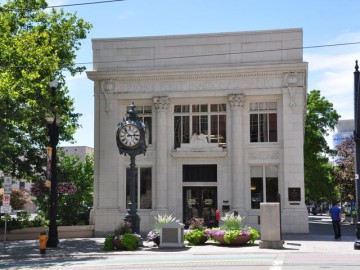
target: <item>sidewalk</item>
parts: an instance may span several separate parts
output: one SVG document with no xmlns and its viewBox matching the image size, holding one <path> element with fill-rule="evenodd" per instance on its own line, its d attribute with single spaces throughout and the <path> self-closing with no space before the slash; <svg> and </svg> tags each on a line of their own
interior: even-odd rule
<svg viewBox="0 0 360 270">
<path fill-rule="evenodd" d="M 137 251 L 103 251 L 104 238 L 87 238 L 61 239 L 57 248 L 48 248 L 45 255 L 40 255 L 39 244 L 38 240 L 14 241 L 9 241 L 5 242 L 6 246 L 4 248 L 4 242 L 0 242 L 0 260 L 35 257 L 63 257 L 100 256 L 127 255 L 131 254 L 142 255 L 152 255 L 174 252 L 178 252 L 192 254 L 215 254 L 224 253 L 228 254 L 240 252 L 243 253 L 295 253 L 309 253 L 360 254 L 360 250 L 354 250 L 355 234 L 355 226 L 351 225 L 342 225 L 343 237 L 337 241 L 333 238 L 331 225 L 326 222 L 317 223 L 315 222 L 310 224 L 310 234 L 293 234 L 283 235 L 284 244 L 282 249 L 260 249 L 258 245 L 259 240 L 253 245 L 249 245 L 237 247 L 229 246 L 221 246 L 209 241 L 204 246 L 187 246 L 184 248 L 172 248 L 162 249 L 153 246 L 153 243 L 144 241 L 143 245 Z"/>
</svg>

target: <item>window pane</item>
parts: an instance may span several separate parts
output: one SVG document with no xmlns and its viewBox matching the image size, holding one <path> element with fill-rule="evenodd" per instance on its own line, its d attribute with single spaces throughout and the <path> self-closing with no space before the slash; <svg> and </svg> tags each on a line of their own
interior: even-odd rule
<svg viewBox="0 0 360 270">
<path fill-rule="evenodd" d="M 277 110 L 277 102 L 268 102 L 268 110 Z"/>
<path fill-rule="evenodd" d="M 200 117 L 200 132 L 206 135 L 208 135 L 209 132 L 208 127 L 209 129 L 208 122 L 208 117 L 207 115 L 203 115 L 201 116 Z"/>
<path fill-rule="evenodd" d="M 192 112 L 200 112 L 200 106 L 198 105 L 192 105 Z"/>
<path fill-rule="evenodd" d="M 208 105 L 206 104 L 201 104 L 200 107 L 200 111 L 203 112 L 208 112 Z"/>
<path fill-rule="evenodd" d="M 211 104 L 210 107 L 210 111 L 213 112 L 218 112 L 219 111 L 218 108 L 218 104 Z"/>
<path fill-rule="evenodd" d="M 226 104 L 219 104 L 219 111 L 222 112 L 226 112 Z"/>
<path fill-rule="evenodd" d="M 175 105 L 174 108 L 174 113 L 181 113 L 181 105 Z"/>
<path fill-rule="evenodd" d="M 262 178 L 251 177 L 251 208 L 254 209 L 260 209 L 260 203 L 263 202 L 263 185 Z"/>
<path fill-rule="evenodd" d="M 263 176 L 263 167 L 261 166 L 251 166 L 250 169 L 250 176 L 253 177 L 262 178 Z"/>
<path fill-rule="evenodd" d="M 181 132 L 181 116 L 174 116 L 174 147 L 175 149 L 180 147 L 182 133 Z"/>
<path fill-rule="evenodd" d="M 269 114 L 269 142 L 277 142 L 277 115 L 276 113 L 273 113 Z"/>
<path fill-rule="evenodd" d="M 143 120 L 147 127 L 149 131 L 149 144 L 152 144 L 152 118 L 150 117 L 144 117 L 144 119 Z"/>
<path fill-rule="evenodd" d="M 219 142 L 218 133 L 218 115 L 211 115 L 211 127 L 210 142 L 213 143 L 217 143 Z"/>
<path fill-rule="evenodd" d="M 144 106 L 144 114 L 151 114 L 152 112 L 152 106 Z"/>
<path fill-rule="evenodd" d="M 182 112 L 184 113 L 188 113 L 190 110 L 190 106 L 188 105 L 183 105 L 182 108 Z"/>
<path fill-rule="evenodd" d="M 267 110 L 267 103 L 265 102 L 259 102 L 259 111 Z"/>
<path fill-rule="evenodd" d="M 219 133 L 218 131 L 219 137 L 219 142 L 220 146 L 224 147 L 225 149 L 226 145 L 226 115 L 219 115 Z"/>
<path fill-rule="evenodd" d="M 268 142 L 267 121 L 267 114 L 259 114 L 259 138 L 260 142 Z"/>
<path fill-rule="evenodd" d="M 265 166 L 265 176 L 268 177 L 278 177 L 278 166 Z"/>
<path fill-rule="evenodd" d="M 152 207 L 152 172 L 151 168 L 140 168 L 140 208 L 143 209 L 151 209 Z"/>
<path fill-rule="evenodd" d="M 275 202 L 277 201 L 278 189 L 278 178 L 276 177 L 267 177 L 266 180 L 266 201 L 269 202 Z"/>
<path fill-rule="evenodd" d="M 189 123 L 190 119 L 189 116 L 183 116 L 181 117 L 182 121 L 182 142 L 185 143 L 189 143 L 190 141 L 190 121 Z"/>
<path fill-rule="evenodd" d="M 250 142 L 258 142 L 258 115 L 256 114 L 251 114 L 250 117 Z"/>
<path fill-rule="evenodd" d="M 198 116 L 193 116 L 192 119 L 192 134 L 197 133 L 195 134 L 200 134 L 200 117 Z"/>
<path fill-rule="evenodd" d="M 250 111 L 258 111 L 258 103 L 256 102 L 254 103 L 250 103 Z"/>
</svg>

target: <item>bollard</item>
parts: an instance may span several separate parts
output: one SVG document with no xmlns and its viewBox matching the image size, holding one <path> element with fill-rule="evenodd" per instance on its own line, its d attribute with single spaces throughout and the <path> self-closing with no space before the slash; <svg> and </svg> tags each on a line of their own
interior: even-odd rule
<svg viewBox="0 0 360 270">
<path fill-rule="evenodd" d="M 47 239 L 48 237 L 46 232 L 41 232 L 39 236 L 40 248 L 40 254 L 46 254 L 46 245 Z"/>
</svg>

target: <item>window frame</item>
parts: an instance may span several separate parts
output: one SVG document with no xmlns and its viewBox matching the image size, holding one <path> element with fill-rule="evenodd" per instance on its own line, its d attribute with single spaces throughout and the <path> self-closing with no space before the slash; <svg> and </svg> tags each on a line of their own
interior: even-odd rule
<svg viewBox="0 0 360 270">
<path fill-rule="evenodd" d="M 190 143 L 192 135 L 200 131 L 206 136 L 208 143 L 217 143 L 221 147 L 226 148 L 227 143 L 226 134 L 227 107 L 226 103 L 193 103 L 191 104 L 175 104 L 173 110 L 174 136 L 174 149 L 181 147 L 181 143 Z M 216 129 L 217 130 L 216 139 L 211 138 L 212 132 Z M 206 134 L 201 131 L 207 130 Z M 214 129 L 214 124 L 216 124 L 216 128 Z M 224 136 L 220 134 L 224 132 Z M 224 123 L 220 123 L 221 120 Z M 195 126 L 197 122 L 197 128 Z"/>
<path fill-rule="evenodd" d="M 253 210 L 259 210 L 260 208 L 260 203 L 263 202 L 276 202 L 277 200 L 277 194 L 279 194 L 280 187 L 279 178 L 279 164 L 254 164 L 249 166 L 250 170 L 249 169 L 250 175 L 250 183 L 249 181 L 250 187 L 250 208 Z M 253 184 L 253 180 L 257 179 L 257 180 L 261 179 L 261 191 L 260 198 L 261 198 L 258 203 L 258 207 L 253 207 L 253 198 L 255 198 L 255 193 L 253 193 L 254 189 Z M 269 200 L 269 194 L 268 190 L 271 186 L 268 185 L 269 180 L 271 181 L 273 180 L 276 179 L 276 185 L 277 193 L 272 195 L 273 198 Z M 261 177 L 256 175 L 252 177 L 252 167 L 261 167 Z M 276 177 L 267 175 L 266 170 L 272 167 L 276 167 Z"/>
<path fill-rule="evenodd" d="M 278 101 L 265 101 L 263 102 L 259 101 L 250 102 L 249 109 L 249 143 L 277 143 L 279 140 L 279 130 L 278 125 L 279 121 L 278 116 Z M 254 132 L 256 136 L 256 140 L 255 141 Z"/>
<path fill-rule="evenodd" d="M 153 135 L 152 137 L 153 123 L 153 106 L 151 105 L 136 105 L 135 109 L 139 118 L 140 118 L 142 122 L 146 124 L 146 126 L 149 130 L 149 142 L 148 140 L 149 145 L 152 145 Z M 150 124 L 149 126 L 147 121 L 146 120 L 145 122 L 145 118 L 150 118 Z M 127 106 L 127 113 L 130 109 L 130 106 Z M 150 111 L 146 109 L 150 108 Z"/>
<path fill-rule="evenodd" d="M 153 190 L 154 186 L 152 172 L 153 174 L 153 170 L 152 166 L 137 166 L 136 169 L 136 181 L 135 186 L 136 192 L 135 197 L 136 195 L 137 210 L 149 210 L 153 209 Z M 143 169 L 150 169 L 150 171 L 148 175 L 150 176 L 150 192 L 151 194 L 149 195 L 150 199 L 150 207 L 142 208 L 141 205 L 142 201 L 144 197 L 141 193 L 142 189 L 142 181 L 141 177 L 142 175 L 141 170 Z M 126 167 L 125 172 L 125 206 L 127 210 L 129 210 L 128 206 L 130 201 L 130 167 Z"/>
</svg>

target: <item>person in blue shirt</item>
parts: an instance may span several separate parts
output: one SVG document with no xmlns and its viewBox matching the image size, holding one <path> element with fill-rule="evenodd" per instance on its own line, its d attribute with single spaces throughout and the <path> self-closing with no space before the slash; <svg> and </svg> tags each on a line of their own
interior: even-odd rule
<svg viewBox="0 0 360 270">
<path fill-rule="evenodd" d="M 335 236 L 335 239 L 337 239 L 341 238 L 341 229 L 340 225 L 341 221 L 341 216 L 342 212 L 340 207 L 338 207 L 338 202 L 334 200 L 333 205 L 330 209 L 329 212 L 331 216 L 333 228 Z"/>
</svg>

